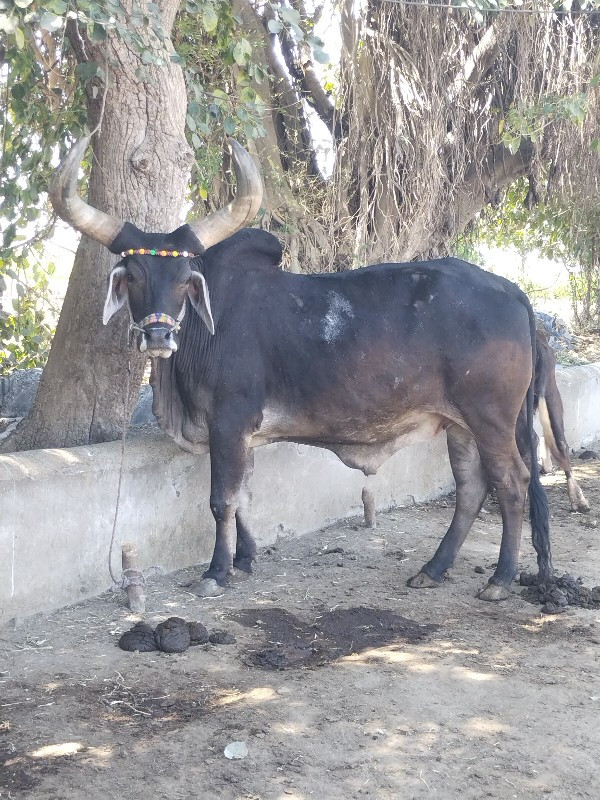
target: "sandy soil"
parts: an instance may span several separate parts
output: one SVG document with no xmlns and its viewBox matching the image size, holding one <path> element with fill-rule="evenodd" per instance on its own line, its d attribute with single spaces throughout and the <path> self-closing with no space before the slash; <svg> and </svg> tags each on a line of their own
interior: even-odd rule
<svg viewBox="0 0 600 800">
<path fill-rule="evenodd" d="M 451 501 L 380 514 L 377 530 L 366 530 L 355 519 L 261 552 L 254 577 L 215 600 L 199 600 L 181 586 L 200 572 L 191 570 L 156 579 L 148 586 L 148 620 L 154 624 L 174 614 L 234 634 L 236 644 L 194 646 L 181 655 L 125 653 L 115 646 L 120 634 L 138 619 L 125 608 L 121 594 L 112 594 L 0 632 L 0 797 L 57 800 L 161 799 L 284 800 L 375 798 L 379 800 L 547 798 L 559 800 L 600 797 L 600 611 L 574 609 L 549 617 L 520 597 L 520 588 L 503 604 L 487 604 L 474 598 L 497 557 L 500 523 L 496 510 L 480 516 L 449 579 L 437 590 L 409 590 L 404 583 L 432 553 L 451 517 Z M 551 499 L 555 567 L 582 576 L 587 586 L 599 585 L 600 461 L 576 462 L 576 473 L 593 507 L 590 515 L 569 514 L 563 475 L 544 477 Z M 227 760 L 223 749 L 233 741 L 245 741 L 249 752 L 243 760 Z M 535 562 L 530 544 L 523 543 L 522 567 L 532 569 Z"/>
</svg>

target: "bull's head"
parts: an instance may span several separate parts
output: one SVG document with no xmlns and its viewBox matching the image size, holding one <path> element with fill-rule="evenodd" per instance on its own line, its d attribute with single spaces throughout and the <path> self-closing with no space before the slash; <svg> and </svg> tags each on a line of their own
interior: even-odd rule
<svg viewBox="0 0 600 800">
<path fill-rule="evenodd" d="M 237 195 L 229 205 L 199 221 L 193 221 L 168 234 L 146 233 L 129 223 L 118 220 L 88 205 L 77 193 L 77 175 L 90 138 L 84 136 L 71 150 L 55 175 L 49 190 L 50 198 L 57 215 L 81 232 L 99 242 L 121 258 L 110 274 L 103 318 L 104 324 L 124 305 L 128 305 L 133 328 L 141 333 L 139 344 L 140 350 L 154 357 L 169 357 L 177 348 L 176 333 L 185 310 L 187 297 L 212 334 L 214 329 L 208 290 L 204 276 L 193 268 L 193 259 L 251 222 L 260 207 L 262 196 L 262 183 L 257 169 L 248 153 L 234 139 L 229 139 L 237 185 Z"/>
</svg>

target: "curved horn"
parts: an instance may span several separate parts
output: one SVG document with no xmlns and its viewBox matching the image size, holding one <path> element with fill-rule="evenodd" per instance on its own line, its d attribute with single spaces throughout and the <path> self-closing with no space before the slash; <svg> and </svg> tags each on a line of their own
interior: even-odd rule
<svg viewBox="0 0 600 800">
<path fill-rule="evenodd" d="M 202 244 L 206 249 L 223 240 L 251 222 L 259 209 L 262 201 L 263 189 L 259 172 L 249 154 L 236 140 L 229 138 L 227 141 L 231 152 L 237 187 L 236 197 L 224 208 L 217 211 L 198 221 L 193 221 L 188 224 Z"/>
<path fill-rule="evenodd" d="M 94 208 L 81 199 L 77 193 L 77 178 L 82 159 L 91 137 L 82 137 L 73 147 L 59 167 L 50 184 L 48 192 L 53 207 L 57 215 L 79 231 L 106 246 L 110 246 L 123 227 L 124 223 L 109 215 Z"/>
</svg>

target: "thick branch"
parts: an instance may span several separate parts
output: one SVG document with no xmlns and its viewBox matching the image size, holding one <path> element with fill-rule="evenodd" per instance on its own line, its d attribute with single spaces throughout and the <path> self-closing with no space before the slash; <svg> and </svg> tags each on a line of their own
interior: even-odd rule
<svg viewBox="0 0 600 800">
<path fill-rule="evenodd" d="M 492 66 L 499 53 L 499 45 L 496 27 L 492 24 L 486 31 L 467 59 L 454 81 L 449 93 L 450 101 L 455 101 L 463 91 L 466 86 L 470 87 L 479 83 Z"/>
<path fill-rule="evenodd" d="M 309 175 L 320 176 L 309 127 L 299 94 L 294 87 L 290 76 L 295 70 L 291 41 L 282 32 L 280 40 L 281 49 L 288 71 L 284 68 L 276 52 L 277 35 L 268 32 L 268 44 L 265 50 L 269 67 L 274 79 L 273 96 L 277 98 L 279 106 L 281 123 L 277 129 L 281 152 L 285 153 L 290 162 L 289 166 L 300 163 L 306 166 Z M 274 17 L 271 7 L 265 7 L 264 24 L 266 29 L 268 21 Z"/>
<path fill-rule="evenodd" d="M 298 80 L 302 95 L 315 111 L 334 137 L 336 142 L 340 141 L 344 132 L 344 124 L 347 128 L 347 119 L 340 120 L 330 99 L 322 86 L 315 69 L 310 47 L 307 42 L 301 42 L 298 47 L 300 57 L 294 60 L 294 73 Z M 303 0 L 292 0 L 292 4 L 300 12 L 302 19 L 308 19 L 308 14 Z M 319 9 L 311 17 L 314 22 L 318 21 L 316 15 Z"/>
<path fill-rule="evenodd" d="M 459 192 L 455 209 L 448 219 L 448 226 L 450 237 L 460 233 L 488 203 L 492 201 L 498 192 L 516 180 L 528 174 L 534 154 L 534 147 L 530 140 L 523 140 L 517 152 L 513 154 L 505 146 L 498 144 L 492 147 L 482 163 L 472 163 L 467 170 L 463 186 Z"/>
</svg>

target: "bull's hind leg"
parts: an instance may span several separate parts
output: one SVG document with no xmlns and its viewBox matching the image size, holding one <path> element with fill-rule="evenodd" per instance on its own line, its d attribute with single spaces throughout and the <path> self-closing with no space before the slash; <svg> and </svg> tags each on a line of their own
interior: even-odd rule
<svg viewBox="0 0 600 800">
<path fill-rule="evenodd" d="M 483 504 L 489 487 L 489 479 L 482 466 L 478 449 L 475 440 L 469 432 L 455 424 L 447 429 L 448 448 L 451 466 L 456 484 L 456 504 L 453 519 L 433 558 L 424 565 L 420 572 L 408 581 L 409 586 L 415 588 L 435 588 L 443 581 L 445 571 L 451 567 Z"/>
<path fill-rule="evenodd" d="M 486 441 L 485 445 L 481 445 L 482 461 L 490 477 L 491 483 L 495 490 L 501 513 L 503 526 L 500 550 L 497 566 L 493 575 L 478 595 L 480 599 L 491 601 L 505 600 L 509 595 L 509 588 L 518 571 L 518 562 L 525 502 L 530 476 L 529 470 L 520 454 L 513 437 L 509 447 L 495 446 Z"/>
<path fill-rule="evenodd" d="M 235 518 L 237 535 L 235 556 L 233 562 L 234 567 L 246 573 L 252 573 L 252 562 L 256 556 L 256 543 L 251 530 L 251 512 L 252 496 L 250 484 L 254 466 L 254 451 L 250 449 L 247 456 L 243 480 L 239 495 L 239 503 Z"/>
</svg>

